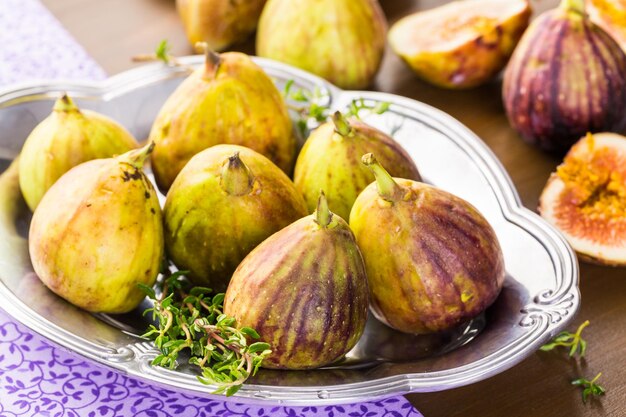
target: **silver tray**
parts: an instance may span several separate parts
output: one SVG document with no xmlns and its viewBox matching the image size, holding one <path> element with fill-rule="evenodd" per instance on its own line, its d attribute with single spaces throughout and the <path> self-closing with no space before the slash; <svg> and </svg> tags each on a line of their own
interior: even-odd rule
<svg viewBox="0 0 626 417">
<path fill-rule="evenodd" d="M 241 402 L 267 402 L 292 405 L 335 404 L 369 400 L 398 394 L 444 390 L 477 382 L 510 368 L 534 352 L 544 343 L 568 325 L 579 307 L 578 264 L 574 253 L 559 233 L 535 214 L 523 207 L 510 179 L 496 157 L 478 137 L 450 116 L 425 104 L 393 95 L 371 92 L 343 91 L 308 73 L 264 59 L 255 59 L 280 85 L 292 79 L 295 85 L 327 93 L 333 109 L 343 109 L 356 97 L 372 102 L 391 102 L 390 111 L 382 115 L 366 116 L 368 122 L 386 131 L 395 131 L 394 137 L 411 155 L 426 180 L 467 200 L 477 207 L 493 225 L 503 249 L 507 274 L 503 291 L 493 306 L 483 315 L 447 333 L 420 337 L 406 335 L 390 330 L 370 317 L 363 338 L 341 362 L 320 370 L 296 372 L 262 370 L 237 393 L 233 400 Z M 28 212 L 21 198 L 14 169 L 6 169 L 17 156 L 26 137 L 36 124 L 49 114 L 53 102 L 63 90 L 69 92 L 80 106 L 107 114 L 121 122 L 139 139 L 146 139 L 153 120 L 163 102 L 187 74 L 184 70 L 151 64 L 113 77 L 103 82 L 79 83 L 70 81 L 24 85 L 0 92 L 0 170 L 6 170 L 0 178 L 0 306 L 17 320 L 59 346 L 127 374 L 158 385 L 210 397 L 212 388 L 198 383 L 193 369 L 184 365 L 174 371 L 152 366 L 149 362 L 157 353 L 152 343 L 140 337 L 147 324 L 140 311 L 149 305 L 147 301 L 134 312 L 124 315 L 92 315 L 74 307 L 50 292 L 35 276 L 30 263 L 27 248 Z M 194 66 L 201 66 L 203 57 L 185 57 L 182 62 Z"/>
</svg>

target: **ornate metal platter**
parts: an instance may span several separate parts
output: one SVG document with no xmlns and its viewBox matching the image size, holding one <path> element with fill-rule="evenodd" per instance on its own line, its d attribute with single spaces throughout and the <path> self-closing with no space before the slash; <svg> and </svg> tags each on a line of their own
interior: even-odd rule
<svg viewBox="0 0 626 417">
<path fill-rule="evenodd" d="M 507 275 L 504 289 L 495 304 L 475 320 L 447 333 L 428 336 L 409 336 L 394 331 L 370 318 L 363 338 L 341 362 L 316 371 L 292 372 L 262 370 L 235 395 L 235 401 L 299 405 L 347 403 L 405 393 L 444 390 L 476 382 L 508 369 L 531 354 L 572 320 L 579 306 L 578 267 L 575 255 L 561 235 L 535 214 L 523 207 L 511 181 L 498 160 L 478 137 L 447 114 L 419 102 L 383 93 L 342 91 L 318 78 L 287 66 L 263 59 L 256 60 L 280 85 L 294 79 L 295 85 L 327 94 L 332 109 L 343 109 L 354 99 L 391 103 L 390 110 L 384 114 L 365 117 L 368 122 L 394 135 L 415 161 L 426 181 L 466 199 L 478 208 L 494 227 L 504 252 Z M 29 260 L 27 236 L 29 215 L 20 194 L 15 167 L 8 168 L 17 156 L 25 139 L 36 124 L 49 114 L 54 100 L 64 91 L 70 93 L 79 106 L 102 112 L 121 122 L 139 139 L 146 138 L 153 120 L 164 101 L 186 75 L 186 71 L 154 64 L 126 72 L 99 83 L 56 82 L 26 85 L 0 92 L 0 169 L 4 171 L 0 179 L 0 305 L 17 320 L 62 347 L 132 376 L 160 385 L 208 396 L 213 389 L 198 382 L 193 369 L 184 365 L 173 371 L 149 365 L 156 352 L 151 343 L 139 337 L 147 326 L 141 313 L 147 302 L 132 313 L 118 316 L 89 314 L 69 304 L 49 291 L 34 274 Z M 185 64 L 200 66 L 203 58 L 197 56 L 182 59 Z"/>
</svg>

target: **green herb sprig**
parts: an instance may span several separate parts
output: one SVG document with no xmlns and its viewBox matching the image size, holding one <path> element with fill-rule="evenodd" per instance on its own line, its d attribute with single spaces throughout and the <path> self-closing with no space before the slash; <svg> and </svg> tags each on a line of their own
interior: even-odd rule
<svg viewBox="0 0 626 417">
<path fill-rule="evenodd" d="M 596 382 L 600 377 L 603 374 L 600 372 L 591 380 L 584 378 L 577 379 L 571 382 L 572 385 L 578 386 L 583 389 L 582 393 L 582 397 L 583 403 L 586 403 L 589 396 L 598 397 L 603 395 L 607 392 L 603 387 L 596 383 Z"/>
<path fill-rule="evenodd" d="M 304 88 L 294 88 L 294 80 L 288 80 L 283 88 L 282 95 L 286 102 L 289 109 L 297 114 L 296 125 L 299 133 L 302 137 L 306 137 L 309 130 L 328 120 L 331 114 L 329 94 L 316 86 L 312 91 Z M 391 104 L 387 102 L 376 102 L 371 104 L 364 98 L 352 100 L 348 107 L 343 113 L 347 117 L 355 117 L 361 119 L 362 111 L 366 111 L 370 114 L 382 114 L 389 110 Z"/>
<path fill-rule="evenodd" d="M 151 62 L 160 61 L 169 66 L 182 68 L 190 72 L 194 70 L 194 68 L 185 64 L 181 63 L 175 56 L 170 53 L 171 49 L 171 45 L 169 44 L 168 40 L 164 39 L 165 40 L 160 41 L 152 54 L 141 54 L 133 57 L 132 60 L 135 62 Z"/>
<path fill-rule="evenodd" d="M 558 347 L 570 347 L 569 356 L 572 357 L 577 354 L 581 357 L 584 357 L 587 347 L 587 342 L 581 337 L 582 331 L 591 323 L 587 320 L 580 325 L 575 333 L 571 333 L 567 331 L 564 331 L 560 333 L 550 342 L 544 345 L 539 349 L 542 351 L 550 351 Z"/>
<path fill-rule="evenodd" d="M 152 319 L 158 323 L 150 326 L 144 337 L 152 338 L 161 354 L 154 358 L 151 364 L 173 369 L 177 367 L 179 355 L 183 350 L 188 350 L 190 355 L 189 363 L 200 367 L 201 375 L 197 378 L 204 384 L 218 386 L 214 393 L 230 396 L 236 393 L 247 379 L 256 373 L 263 361 L 271 352 L 269 344 L 262 342 L 248 343 L 248 339 L 259 339 L 258 333 L 253 329 L 247 327 L 237 328 L 235 319 L 224 314 L 222 310 L 224 293 L 213 295 L 210 289 L 202 287 L 192 287 L 184 275 L 187 271 L 179 271 L 164 278 L 160 283 L 161 292 L 158 296 L 152 287 L 140 285 L 149 298 L 153 300 L 154 306 L 146 310 L 144 314 L 152 313 Z"/>
</svg>

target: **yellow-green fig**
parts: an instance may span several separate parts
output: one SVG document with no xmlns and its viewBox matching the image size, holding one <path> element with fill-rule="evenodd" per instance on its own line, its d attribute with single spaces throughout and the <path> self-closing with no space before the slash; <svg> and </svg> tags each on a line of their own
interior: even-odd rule
<svg viewBox="0 0 626 417">
<path fill-rule="evenodd" d="M 45 285 L 58 295 L 75 305 L 92 312 L 123 313 L 134 309 L 146 296 L 137 284 L 154 285 L 164 253 L 162 217 L 156 192 L 141 168 L 153 147 L 152 143 L 143 148 L 126 153 L 118 157 L 88 161 L 73 168 L 61 177 L 48 191 L 35 211 L 31 222 L 29 234 L 29 251 L 34 270 Z"/>
<path fill-rule="evenodd" d="M 254 327 L 262 340 L 270 344 L 272 352 L 263 362 L 263 367 L 278 369 L 310 369 L 326 365 L 342 357 L 356 344 L 363 332 L 366 323 L 368 303 L 368 284 L 362 257 L 352 232 L 344 220 L 330 212 L 325 198 L 322 192 L 316 213 L 299 220 L 276 233 L 262 243 L 244 259 L 235 272 L 224 298 L 224 313 L 236 319 L 239 326 Z"/>
<path fill-rule="evenodd" d="M 266 156 L 287 173 L 291 173 L 296 155 L 296 141 L 287 109 L 280 93 L 266 73 L 245 54 L 232 52 L 218 55 L 208 50 L 206 65 L 192 73 L 170 96 L 160 111 L 153 125 L 150 135 L 156 146 L 151 158 L 153 170 L 159 189 L 167 191 L 185 164 L 197 153 L 216 144 L 234 144 L 248 147 Z"/>
<path fill-rule="evenodd" d="M 266 0 L 176 0 L 177 9 L 182 20 L 190 43 L 194 45 L 198 42 L 204 42 L 213 50 L 220 51 L 235 43 L 245 40 L 255 29 Z"/>
<path fill-rule="evenodd" d="M 417 181 L 421 180 L 417 167 L 404 149 L 390 137 L 381 131 L 355 118 L 348 120 L 339 112 L 335 112 L 331 121 L 322 125 L 313 131 L 305 143 L 297 159 L 294 176 L 294 184 L 303 195 L 311 213 L 315 208 L 320 189 L 326 190 L 329 207 L 335 213 L 347 220 L 354 202 L 361 191 L 374 180 L 374 175 L 359 161 L 362 155 L 369 152 L 376 153 L 385 166 L 389 166 L 392 175 Z"/>
<path fill-rule="evenodd" d="M 363 162 L 373 170 L 376 180 L 361 193 L 355 202 L 350 215 L 350 226 L 364 257 L 370 290 L 371 310 L 380 321 L 402 332 L 417 334 L 441 331 L 454 327 L 478 315 L 494 302 L 501 290 L 505 276 L 503 254 L 494 230 L 483 216 L 468 202 L 447 192 L 423 183 L 391 177 L 372 155 L 363 156 Z"/>
<path fill-rule="evenodd" d="M 22 194 L 30 209 L 34 211 L 45 193 L 62 175 L 78 164 L 94 159 L 107 158 L 122 154 L 137 147 L 137 143 L 131 134 L 123 127 L 112 119 L 93 111 L 79 109 L 67 94 L 57 100 L 50 115 L 39 124 L 35 128 L 28 137 L 21 152 L 19 166 L 19 181 Z"/>
<path fill-rule="evenodd" d="M 256 49 L 258 55 L 287 63 L 321 76 L 341 88 L 352 89 L 365 88 L 371 83 L 379 68 L 384 51 L 387 26 L 386 19 L 377 0 L 269 0 L 262 13 L 258 26 Z"/>
<path fill-rule="evenodd" d="M 268 159 L 251 149 L 234 145 L 217 145 L 201 152 L 192 158 L 178 176 L 168 193 L 164 209 L 165 240 L 167 253 L 176 266 L 182 270 L 188 270 L 190 279 L 198 285 L 208 286 L 217 291 L 225 290 L 233 272 L 244 257 L 261 242 L 274 233 L 298 219 L 307 215 L 306 205 L 290 179 Z"/>
</svg>

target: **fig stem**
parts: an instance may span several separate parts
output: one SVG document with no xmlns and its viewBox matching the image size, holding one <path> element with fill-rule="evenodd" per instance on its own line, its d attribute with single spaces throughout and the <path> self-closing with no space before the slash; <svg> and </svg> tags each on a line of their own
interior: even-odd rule
<svg viewBox="0 0 626 417">
<path fill-rule="evenodd" d="M 195 45 L 196 49 L 204 51 L 205 55 L 205 78 L 213 78 L 217 73 L 221 64 L 221 60 L 220 55 L 209 48 L 207 43 L 203 42 L 197 42 Z"/>
<path fill-rule="evenodd" d="M 332 220 L 333 214 L 329 209 L 327 200 L 325 194 L 323 190 L 321 190 L 319 195 L 317 207 L 315 215 L 315 221 L 320 227 L 325 228 L 330 224 Z"/>
<path fill-rule="evenodd" d="M 126 153 L 119 156 L 118 159 L 121 162 L 127 163 L 138 169 L 142 168 L 146 160 L 153 150 L 155 146 L 154 141 L 151 141 L 141 148 L 132 150 Z"/>
<path fill-rule="evenodd" d="M 377 160 L 371 152 L 362 156 L 362 161 L 373 173 L 376 179 L 377 186 L 380 197 L 387 201 L 394 202 L 400 200 L 404 194 L 401 188 L 384 168 Z"/>
<path fill-rule="evenodd" d="M 53 111 L 62 112 L 78 111 L 79 110 L 72 99 L 68 95 L 67 93 L 63 93 L 63 95 L 58 99 L 56 101 L 53 107 Z"/>
<path fill-rule="evenodd" d="M 560 5 L 564 10 L 576 12 L 583 15 L 586 15 L 585 4 L 585 0 L 562 0 Z"/>
<path fill-rule="evenodd" d="M 332 115 L 332 120 L 335 126 L 335 131 L 342 136 L 347 136 L 351 134 L 353 130 L 351 126 L 345 117 L 341 112 L 337 111 Z"/>
<path fill-rule="evenodd" d="M 220 185 L 224 191 L 231 195 L 240 196 L 249 194 L 253 187 L 254 177 L 249 169 L 240 158 L 238 151 L 229 157 L 227 162 L 223 165 L 220 182 Z"/>
</svg>

